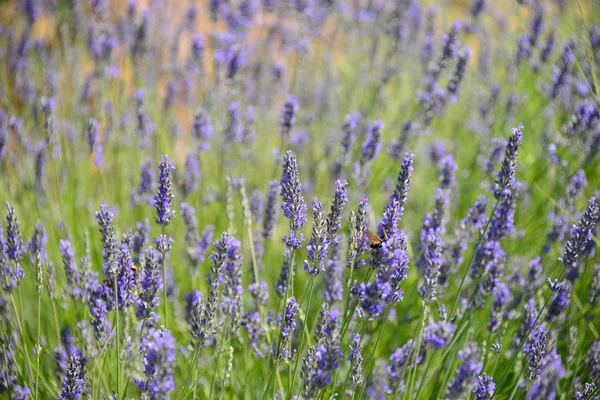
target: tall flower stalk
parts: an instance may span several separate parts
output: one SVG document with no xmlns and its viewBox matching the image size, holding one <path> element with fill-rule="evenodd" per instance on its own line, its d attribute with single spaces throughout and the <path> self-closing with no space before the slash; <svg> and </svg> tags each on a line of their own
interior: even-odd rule
<svg viewBox="0 0 600 400">
<path fill-rule="evenodd" d="M 159 175 L 157 195 L 153 199 L 154 205 L 156 212 L 155 221 L 162 229 L 160 240 L 157 243 L 157 249 L 161 255 L 161 263 L 163 279 L 163 309 L 165 320 L 165 326 L 168 330 L 169 323 L 168 318 L 167 288 L 166 255 L 170 248 L 171 238 L 167 239 L 165 235 L 165 228 L 171 223 L 172 219 L 175 215 L 175 211 L 171 209 L 171 204 L 174 197 L 172 179 L 172 172 L 175 168 L 170 162 L 166 154 L 158 167 L 160 173 Z"/>
</svg>

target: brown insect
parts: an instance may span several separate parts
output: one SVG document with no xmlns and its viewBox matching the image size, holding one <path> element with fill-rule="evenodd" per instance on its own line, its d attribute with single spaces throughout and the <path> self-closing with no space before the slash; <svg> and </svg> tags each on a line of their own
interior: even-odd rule
<svg viewBox="0 0 600 400">
<path fill-rule="evenodd" d="M 134 263 L 131 267 L 131 269 L 134 273 L 137 272 L 138 268 Z"/>
<path fill-rule="evenodd" d="M 368 230 L 366 232 L 366 238 L 369 242 L 369 245 L 371 249 L 376 249 L 380 248 L 382 244 L 388 240 L 387 232 L 386 231 L 385 227 L 383 227 L 383 238 L 380 237 L 376 234 Z"/>
</svg>

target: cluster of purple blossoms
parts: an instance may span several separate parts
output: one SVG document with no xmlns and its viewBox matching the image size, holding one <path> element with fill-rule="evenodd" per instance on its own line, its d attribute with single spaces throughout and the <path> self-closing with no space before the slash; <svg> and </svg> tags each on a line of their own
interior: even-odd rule
<svg viewBox="0 0 600 400">
<path fill-rule="evenodd" d="M 410 185 L 413 168 L 413 162 L 414 154 L 408 150 L 402 162 L 400 170 L 397 176 L 395 189 L 385 207 L 382 220 L 378 226 L 378 234 L 381 237 L 385 236 L 384 233 L 384 229 L 388 236 L 392 236 L 397 232 L 400 219 L 404 213 L 404 206 L 406 202 Z"/>
<path fill-rule="evenodd" d="M 136 315 L 141 322 L 149 328 L 154 328 L 157 316 L 154 310 L 159 302 L 157 294 L 163 286 L 162 278 L 160 269 L 159 254 L 154 251 L 152 247 L 149 247 L 141 260 L 141 264 L 140 268 L 138 281 L 141 289 L 139 295 L 135 301 L 135 304 L 137 308 Z"/>
<path fill-rule="evenodd" d="M 171 210 L 171 204 L 174 197 L 173 191 L 171 172 L 176 168 L 169 161 L 168 155 L 165 155 L 162 162 L 159 165 L 159 169 L 160 173 L 157 193 L 153 200 L 154 206 L 156 210 L 155 222 L 159 225 L 166 226 L 170 224 L 172 219 L 175 215 L 175 211 Z"/>
<path fill-rule="evenodd" d="M 284 157 L 283 174 L 281 182 L 281 196 L 283 203 L 281 207 L 286 217 L 290 222 L 290 236 L 283 239 L 286 246 L 292 249 L 298 250 L 305 237 L 301 234 L 297 238 L 296 233 L 307 222 L 306 211 L 307 207 L 302 196 L 302 187 L 299 177 L 298 168 L 295 155 L 291 151 L 287 151 Z"/>
<path fill-rule="evenodd" d="M 491 398 L 495 390 L 496 385 L 491 377 L 484 373 L 483 375 L 477 377 L 474 388 L 473 388 L 472 392 L 476 399 L 477 400 L 487 400 Z"/>
<path fill-rule="evenodd" d="M 290 351 L 289 347 L 288 347 L 293 333 L 296 327 L 296 315 L 299 310 L 299 306 L 293 296 L 287 300 L 283 318 L 279 316 L 278 321 L 280 322 L 281 326 L 279 341 L 275 343 L 271 351 L 272 355 L 277 359 L 284 360 L 292 360 L 295 356 L 295 350 Z"/>
<path fill-rule="evenodd" d="M 451 399 L 456 399 L 463 398 L 464 395 L 470 391 L 471 387 L 475 382 L 477 375 L 481 372 L 483 365 L 480 359 L 480 350 L 474 342 L 466 345 L 463 349 L 459 351 L 458 356 L 460 363 L 457 371 L 457 375 L 449 385 L 446 394 L 446 398 Z"/>
<path fill-rule="evenodd" d="M 137 386 L 151 399 L 158 399 L 167 398 L 170 392 L 175 391 L 175 381 L 173 376 L 173 372 L 175 360 L 175 340 L 169 331 L 163 330 L 151 330 L 143 339 L 141 349 L 143 356 L 143 362 L 145 380 L 136 380 Z"/>
<path fill-rule="evenodd" d="M 302 395 L 306 398 L 314 398 L 315 394 L 323 389 L 332 382 L 332 373 L 339 368 L 339 362 L 343 357 L 340 343 L 341 313 L 336 309 L 329 310 L 325 302 L 319 317 L 315 341 L 315 345 L 309 348 L 303 362 L 301 376 L 303 380 L 302 389 Z"/>
<path fill-rule="evenodd" d="M 90 394 L 90 389 L 85 370 L 87 359 L 83 357 L 82 350 L 74 346 L 70 346 L 68 350 L 68 359 L 62 384 L 62 391 L 59 397 L 59 400 L 75 400 L 83 398 L 87 398 Z"/>
<path fill-rule="evenodd" d="M 313 201 L 313 215 L 314 217 L 312 235 L 307 247 L 308 255 L 308 260 L 304 260 L 304 269 L 312 276 L 316 276 L 325 269 L 325 263 L 327 256 L 329 246 L 331 241 L 327 234 L 327 221 L 325 218 L 325 212 L 321 203 L 315 198 Z"/>
<path fill-rule="evenodd" d="M 376 318 L 382 314 L 385 305 L 392 305 L 402 300 L 403 296 L 403 292 L 399 287 L 400 283 L 406 279 L 408 270 L 409 260 L 406 241 L 406 236 L 401 231 L 381 244 L 380 251 L 378 257 L 377 267 L 374 280 L 360 283 L 352 287 L 351 294 L 358 298 L 361 313 L 367 318 Z"/>
<path fill-rule="evenodd" d="M 522 131 L 523 127 L 521 123 L 518 128 L 514 129 L 507 143 L 505 150 L 505 154 L 500 171 L 499 170 L 493 189 L 495 198 L 499 200 L 511 195 L 515 180 L 514 176 L 515 172 L 516 162 L 518 150 L 522 142 Z"/>
<path fill-rule="evenodd" d="M 2 286 L 5 290 L 9 291 L 17 287 L 19 283 L 24 276 L 24 271 L 20 264 L 26 251 L 20 228 L 20 223 L 13 207 L 6 203 L 7 214 L 6 219 L 6 239 L 2 238 L 0 233 L 0 274 L 2 277 Z"/>
<path fill-rule="evenodd" d="M 579 269 L 578 262 L 585 250 L 588 243 L 592 238 L 592 233 L 600 216 L 600 208 L 596 202 L 596 200 L 593 196 L 589 201 L 588 206 L 585 211 L 577 226 L 573 227 L 570 238 L 565 245 L 565 250 L 562 257 L 558 260 L 564 265 L 567 270 L 567 276 L 570 281 L 574 281 L 579 276 Z"/>
</svg>

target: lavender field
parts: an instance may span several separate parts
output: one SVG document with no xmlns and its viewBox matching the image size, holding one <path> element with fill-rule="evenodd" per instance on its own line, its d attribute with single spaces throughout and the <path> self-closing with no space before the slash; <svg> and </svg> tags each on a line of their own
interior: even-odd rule
<svg viewBox="0 0 600 400">
<path fill-rule="evenodd" d="M 435 2 L 423 0 L 221 0 L 193 1 L 19 0 L 0 3 L 0 200 L 3 204 L 0 231 L 0 399 L 8 399 L 556 399 L 600 399 L 600 205 L 600 3 L 594 0 L 460 0 Z"/>
</svg>

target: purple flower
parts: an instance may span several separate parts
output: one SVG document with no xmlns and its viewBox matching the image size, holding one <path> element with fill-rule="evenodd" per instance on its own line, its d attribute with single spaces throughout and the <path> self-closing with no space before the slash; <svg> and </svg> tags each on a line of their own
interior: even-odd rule
<svg viewBox="0 0 600 400">
<path fill-rule="evenodd" d="M 547 399 L 552 399 L 557 397 L 558 381 L 566 375 L 566 373 L 560 357 L 556 352 L 556 348 L 554 347 L 545 358 L 543 364 L 540 365 L 540 369 L 539 376 L 532 384 L 527 397 L 528 400 Z"/>
<path fill-rule="evenodd" d="M 201 336 L 202 328 L 206 323 L 203 319 L 204 313 L 203 296 L 201 292 L 196 290 L 187 295 L 185 299 L 186 303 L 186 320 L 189 326 L 191 334 L 197 345 L 203 344 L 199 341 L 204 338 Z"/>
<path fill-rule="evenodd" d="M 360 165 L 363 166 L 368 162 L 372 161 L 378 152 L 381 146 L 381 132 L 384 126 L 383 121 L 377 120 L 370 126 L 367 132 L 367 135 L 363 144 L 360 155 Z"/>
<path fill-rule="evenodd" d="M 196 154 L 192 153 L 188 153 L 186 157 L 184 174 L 181 179 L 180 186 L 182 193 L 183 197 L 186 198 L 192 193 L 196 191 L 199 185 L 200 177 L 201 175 L 198 160 Z"/>
<path fill-rule="evenodd" d="M 13 207 L 7 202 L 5 206 L 7 210 L 6 223 L 7 223 L 6 234 L 6 253 L 9 259 L 15 263 L 17 269 L 20 261 L 21 261 L 26 250 L 24 245 L 20 228 L 20 223 Z"/>
<path fill-rule="evenodd" d="M 518 128 L 512 130 L 512 134 L 508 141 L 506 146 L 504 159 L 502 165 L 492 189 L 493 189 L 495 198 L 499 200 L 504 197 L 508 197 L 510 195 L 514 185 L 515 179 L 514 179 L 517 155 L 518 150 L 522 142 L 522 131 L 523 127 L 521 123 Z"/>
<path fill-rule="evenodd" d="M 97 285 L 88 296 L 88 304 L 90 313 L 92 318 L 90 322 L 94 329 L 95 337 L 101 347 L 105 344 L 111 329 L 111 325 L 107 318 L 107 314 L 109 310 L 109 306 L 106 299 L 112 295 L 106 291 L 104 286 L 100 285 Z"/>
<path fill-rule="evenodd" d="M 304 260 L 304 268 L 311 276 L 316 276 L 325 269 L 325 261 L 327 257 L 328 248 L 331 242 L 329 237 L 327 235 L 327 222 L 322 204 L 315 198 L 313 201 L 313 215 L 314 217 L 312 235 L 307 247 L 308 253 L 308 260 Z"/>
<path fill-rule="evenodd" d="M 347 181 L 343 181 L 337 180 L 335 183 L 336 189 L 329 213 L 327 216 L 327 232 L 330 239 L 334 236 L 339 229 L 341 229 L 341 218 L 343 211 L 344 207 L 348 201 L 347 192 Z"/>
<path fill-rule="evenodd" d="M 349 268 L 359 269 L 365 264 L 364 260 L 361 260 L 361 255 L 368 249 L 368 245 L 364 237 L 366 233 L 367 229 L 368 200 L 366 195 L 363 195 L 360 202 L 359 202 L 357 215 L 355 215 L 353 210 L 351 210 L 350 221 L 350 233 L 349 237 L 347 261 L 346 266 Z"/>
<path fill-rule="evenodd" d="M 203 323 L 200 331 L 197 335 L 197 340 L 199 344 L 203 344 L 206 340 L 214 334 L 215 326 L 215 319 L 217 315 L 219 298 L 220 296 L 219 291 L 222 280 L 222 270 L 227 258 L 230 245 L 232 240 L 228 234 L 224 232 L 220 240 L 215 241 L 214 246 L 215 248 L 211 255 L 211 271 L 213 275 L 207 274 L 207 283 L 209 287 L 208 295 L 206 301 L 203 311 Z"/>
<path fill-rule="evenodd" d="M 361 354 L 363 346 L 361 344 L 361 336 L 357 333 L 354 337 L 349 347 L 350 351 L 347 360 L 351 362 L 350 381 L 351 384 L 356 387 L 361 383 L 363 379 L 362 374 L 362 368 L 363 358 Z"/>
<path fill-rule="evenodd" d="M 146 253 L 143 258 L 143 263 L 141 266 L 139 274 L 139 284 L 141 289 L 135 303 L 137 308 L 136 315 L 144 324 L 150 328 L 154 327 L 157 316 L 153 309 L 158 305 L 159 301 L 157 295 L 158 292 L 163 286 L 159 260 L 159 255 L 150 246 L 146 251 Z"/>
<path fill-rule="evenodd" d="M 284 237 L 283 241 L 289 248 L 299 249 L 303 240 L 303 234 L 298 239 L 294 233 L 301 228 L 307 220 L 306 213 L 306 205 L 302 196 L 302 188 L 298 172 L 298 168 L 295 155 L 291 151 L 287 151 L 284 157 L 283 174 L 281 182 L 281 195 L 283 202 L 282 207 L 284 214 L 290 221 L 290 228 L 291 230 L 289 238 Z"/>
<path fill-rule="evenodd" d="M 574 400 L 587 400 L 591 399 L 591 395 L 595 392 L 597 385 L 596 383 L 585 383 L 583 389 L 583 390 L 578 391 L 575 393 Z M 598 397 L 594 397 L 593 400 L 598 400 Z"/>
<path fill-rule="evenodd" d="M 15 396 L 16 394 L 15 400 L 26 400 L 30 397 L 29 396 L 31 393 L 30 389 L 26 386 L 22 387 L 23 386 L 16 385 L 15 388 Z"/>
<path fill-rule="evenodd" d="M 502 282 L 498 282 L 495 286 L 492 292 L 494 299 L 492 303 L 492 308 L 490 312 L 490 320 L 488 325 L 488 329 L 492 332 L 496 331 L 500 323 L 503 316 L 502 312 L 505 306 L 510 302 L 512 298 L 510 290 L 506 284 Z"/>
<path fill-rule="evenodd" d="M 155 187 L 155 175 L 152 164 L 152 160 L 148 157 L 143 163 L 141 167 L 140 180 L 138 186 L 132 190 L 130 201 L 131 205 L 134 206 L 140 205 L 145 203 L 149 204 Z"/>
<path fill-rule="evenodd" d="M 458 357 L 460 361 L 456 376 L 451 383 L 450 383 L 446 392 L 446 398 L 451 399 L 456 399 L 463 398 L 465 394 L 469 392 L 472 385 L 474 384 L 476 376 L 480 373 L 483 366 L 480 360 L 480 353 L 479 349 L 475 343 L 471 343 L 466 345 L 463 349 L 458 352 Z"/>
<path fill-rule="evenodd" d="M 277 204 L 278 202 L 277 193 L 280 184 L 279 181 L 273 180 L 269 182 L 269 190 L 266 203 L 263 221 L 263 225 L 262 236 L 264 240 L 271 239 L 273 232 L 275 226 L 277 221 Z"/>
<path fill-rule="evenodd" d="M 175 362 L 175 340 L 169 331 L 165 330 L 152 330 L 143 339 L 141 349 L 144 355 L 142 361 L 144 368 L 145 380 L 136 380 L 137 384 L 140 388 L 150 399 L 155 400 L 168 398 L 170 392 L 175 390 L 175 383 L 173 375 L 173 371 Z"/>
<path fill-rule="evenodd" d="M 90 393 L 90 389 L 85 370 L 87 359 L 84 358 L 80 349 L 72 345 L 68 350 L 69 354 L 68 364 L 66 372 L 62 382 L 62 391 L 59 397 L 59 400 L 75 400 L 88 397 Z"/>
<path fill-rule="evenodd" d="M 82 283 L 82 279 L 75 262 L 75 255 L 69 240 L 60 240 L 60 251 L 61 253 L 69 290 L 69 296 L 73 299 L 83 299 Z"/>
<path fill-rule="evenodd" d="M 476 400 L 486 400 L 490 399 L 494 392 L 495 388 L 495 384 L 492 378 L 484 373 L 484 374 L 477 377 L 475 385 L 472 391 L 473 395 L 475 396 Z"/>
<path fill-rule="evenodd" d="M 288 345 L 294 330 L 296 327 L 296 315 L 299 310 L 299 306 L 293 296 L 287 300 L 284 317 L 281 323 L 281 332 L 278 344 L 274 344 L 279 348 L 273 347 L 272 353 L 275 358 L 283 360 L 289 360 L 293 359 L 294 354 L 288 349 Z"/>
<path fill-rule="evenodd" d="M 232 333 L 237 334 L 241 317 L 244 312 L 243 301 L 242 296 L 243 292 L 242 279 L 242 263 L 241 244 L 236 238 L 230 237 L 228 243 L 227 255 L 223 270 L 223 277 L 224 285 L 222 307 L 223 312 L 225 316 L 231 317 L 232 321 Z"/>
<path fill-rule="evenodd" d="M 427 242 L 424 254 L 424 276 L 425 280 L 420 289 L 419 294 L 425 303 L 429 304 L 437 298 L 437 285 L 440 272 L 441 262 L 441 244 L 438 231 L 430 230 L 427 233 Z"/>
<path fill-rule="evenodd" d="M 343 290 L 342 279 L 343 267 L 341 259 L 341 254 L 340 236 L 336 235 L 333 238 L 330 244 L 330 253 L 329 258 L 326 262 L 327 264 L 323 278 L 325 286 L 324 295 L 325 300 L 330 304 L 332 304 L 343 299 Z"/>
<path fill-rule="evenodd" d="M 103 247 L 103 263 L 102 268 L 106 279 L 112 282 L 117 274 L 117 261 L 119 257 L 119 241 L 115 233 L 113 222 L 114 214 L 106 202 L 103 202 L 99 210 L 96 214 L 96 219 L 99 225 Z"/>
<path fill-rule="evenodd" d="M 225 142 L 228 143 L 240 142 L 242 138 L 243 130 L 240 119 L 240 105 L 237 101 L 229 104 L 227 108 L 228 118 L 228 122 L 227 127 L 225 133 Z"/>
<path fill-rule="evenodd" d="M 290 276 L 289 277 L 290 271 L 290 248 L 285 247 L 283 260 L 278 280 L 274 286 L 275 291 L 278 296 L 282 298 L 285 296 L 286 290 L 289 286 Z"/>
<path fill-rule="evenodd" d="M 551 80 L 552 85 L 547 89 L 552 99 L 555 99 L 558 95 L 562 88 L 566 85 L 567 77 L 570 72 L 573 62 L 575 58 L 573 53 L 571 49 L 575 47 L 575 43 L 565 43 L 563 48 L 563 52 L 559 60 L 556 65 L 553 69 Z"/>
<path fill-rule="evenodd" d="M 588 206 L 585 211 L 577 226 L 573 226 L 570 239 L 566 242 L 564 254 L 558 260 L 563 264 L 567 270 L 567 276 L 569 280 L 573 282 L 579 275 L 579 267 L 578 263 L 579 259 L 583 254 L 588 242 L 592 239 L 592 233 L 600 215 L 600 207 L 596 204 L 596 200 L 593 196 L 589 201 Z"/>
<path fill-rule="evenodd" d="M 165 227 L 169 225 L 176 212 L 171 209 L 171 205 L 174 195 L 172 192 L 172 185 L 171 172 L 176 168 L 169 161 L 168 156 L 165 155 L 162 162 L 159 165 L 160 174 L 159 178 L 157 195 L 153 199 L 155 209 L 157 214 L 155 218 L 156 223 Z"/>
<path fill-rule="evenodd" d="M 418 365 L 423 359 L 423 348 L 421 349 L 421 353 L 415 358 L 415 354 L 416 346 L 411 339 L 403 346 L 395 350 L 390 357 L 390 364 L 387 368 L 387 372 L 394 383 L 395 386 L 399 386 L 400 391 L 404 391 L 404 380 L 402 377 L 403 373 L 416 362 Z M 405 373 L 404 376 L 408 376 Z"/>
<path fill-rule="evenodd" d="M 284 102 L 283 111 L 281 116 L 280 129 L 280 137 L 284 140 L 288 140 L 292 128 L 296 121 L 296 114 L 298 109 L 298 105 L 295 97 L 290 95 L 285 103 Z"/>
<path fill-rule="evenodd" d="M 428 73 L 429 76 L 432 81 L 436 81 L 445 70 L 455 55 L 460 42 L 457 37 L 461 26 L 460 22 L 455 21 L 448 32 L 444 36 L 442 40 L 442 45 L 441 52 L 437 61 L 430 66 Z"/>
<path fill-rule="evenodd" d="M 414 153 L 408 151 L 403 159 L 400 170 L 397 177 L 395 189 L 385 207 L 382 219 L 378 226 L 378 233 L 382 238 L 384 235 L 384 228 L 388 236 L 393 236 L 398 229 L 398 224 L 404 213 L 404 206 L 407 200 L 408 190 L 409 192 L 413 166 Z"/>
<path fill-rule="evenodd" d="M 150 141 L 150 137 L 154 130 L 154 126 L 146 109 L 145 100 L 145 89 L 140 89 L 135 93 L 136 117 L 136 132 L 140 139 L 139 144 L 141 148 L 147 148 L 151 145 Z"/>
<path fill-rule="evenodd" d="M 335 370 L 339 368 L 339 360 L 343 358 L 340 341 L 341 317 L 341 313 L 336 309 L 328 310 L 325 302 L 319 320 L 321 324 L 319 334 L 314 346 L 312 346 L 304 360 L 301 375 L 303 379 L 303 389 L 304 397 L 310 398 L 311 394 L 323 389 L 332 382 L 332 375 Z"/>
<path fill-rule="evenodd" d="M 458 51 L 458 61 L 454 71 L 453 72 L 448 81 L 447 88 L 447 92 L 449 95 L 449 99 L 451 103 L 455 102 L 462 81 L 463 81 L 469 59 L 471 55 L 471 50 L 469 46 L 465 45 L 462 51 Z"/>
<path fill-rule="evenodd" d="M 192 126 L 192 135 L 197 141 L 199 145 L 200 152 L 209 148 L 209 144 L 205 142 L 207 142 L 214 134 L 210 116 L 206 112 L 203 108 L 198 108 L 194 115 Z"/>
<path fill-rule="evenodd" d="M 527 358 L 528 362 L 528 370 L 527 375 L 530 380 L 535 380 L 541 372 L 541 368 L 545 362 L 545 358 L 548 352 L 548 346 L 550 338 L 550 332 L 541 324 L 535 326 L 535 329 L 531 333 L 529 338 L 527 344 L 523 346 L 523 351 Z"/>
<path fill-rule="evenodd" d="M 590 376 L 596 376 L 600 375 L 600 341 L 594 341 L 587 353 L 587 358 L 586 362 L 591 369 Z"/>
<path fill-rule="evenodd" d="M 424 343 L 438 349 L 442 349 L 447 345 L 449 340 L 452 339 L 452 336 L 455 330 L 455 326 L 451 323 L 444 320 L 442 320 L 436 323 L 430 317 L 429 324 L 423 329 L 423 339 Z"/>
<path fill-rule="evenodd" d="M 36 262 L 35 257 L 37 257 L 36 254 L 39 254 L 41 264 L 45 264 L 48 256 L 46 251 L 47 239 L 47 235 L 44 226 L 39 220 L 35 225 L 34 229 L 34 233 L 28 243 L 28 247 L 30 254 L 30 263 L 35 264 Z"/>
</svg>

